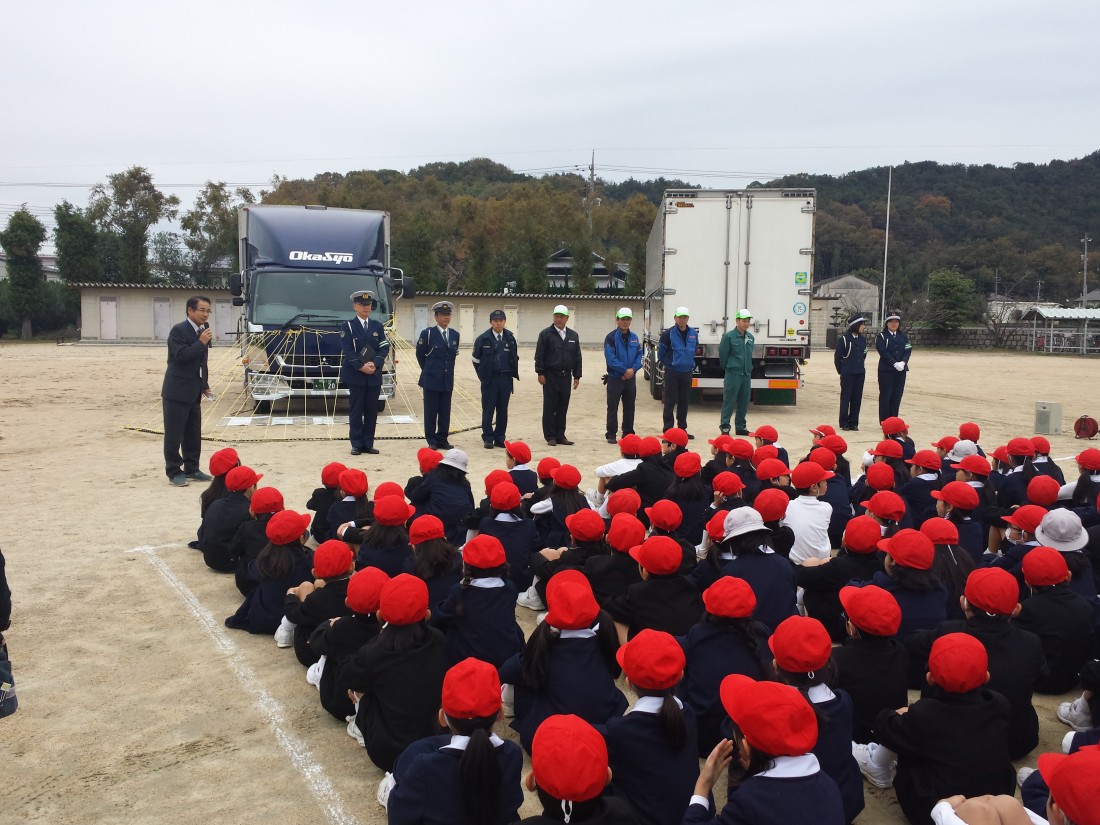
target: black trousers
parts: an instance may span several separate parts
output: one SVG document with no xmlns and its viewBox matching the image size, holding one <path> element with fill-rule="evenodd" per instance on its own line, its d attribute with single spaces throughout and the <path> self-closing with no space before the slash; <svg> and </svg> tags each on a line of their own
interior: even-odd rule
<svg viewBox="0 0 1100 825">
<path fill-rule="evenodd" d="M 839 427 L 849 429 L 858 428 L 865 378 L 865 373 L 857 374 L 841 374 L 840 379 L 840 394 Z"/>
<path fill-rule="evenodd" d="M 663 420 L 664 430 L 677 426 L 683 429 L 687 430 L 687 412 L 689 397 L 692 387 L 692 372 L 679 372 L 673 371 L 666 367 L 664 371 L 664 397 Z M 675 409 L 675 425 L 673 418 L 674 407 Z"/>
<path fill-rule="evenodd" d="M 879 392 L 879 421 L 898 416 L 906 380 L 906 371 L 898 371 L 891 368 L 887 371 L 880 370 L 878 374 Z"/>
<path fill-rule="evenodd" d="M 497 373 L 481 383 L 482 417 L 482 438 L 485 443 L 501 443 L 505 442 L 508 420 L 508 409 L 513 383 L 512 375 L 505 373 Z"/>
<path fill-rule="evenodd" d="M 616 434 L 618 429 L 618 409 L 621 401 L 622 407 L 622 435 L 634 434 L 634 421 L 637 391 L 637 382 L 635 377 L 625 381 L 619 377 L 609 376 L 607 382 L 607 402 L 606 435 L 613 438 Z"/>
<path fill-rule="evenodd" d="M 163 448 L 166 475 L 170 478 L 181 473 L 181 463 L 183 473 L 192 474 L 200 470 L 201 436 L 201 399 L 194 402 L 180 402 L 162 398 L 164 430 L 164 443 Z"/>
<path fill-rule="evenodd" d="M 349 439 L 352 448 L 363 450 L 373 447 L 376 429 L 377 417 L 377 402 L 381 387 L 349 384 Z"/>
<path fill-rule="evenodd" d="M 423 392 L 425 437 L 428 444 L 433 447 L 448 442 L 452 391 L 445 391 L 433 390 L 425 388 Z"/>
<path fill-rule="evenodd" d="M 542 426 L 545 440 L 559 440 L 566 437 L 567 415 L 571 396 L 572 384 L 572 377 L 570 373 L 558 374 L 544 373 Z"/>
</svg>

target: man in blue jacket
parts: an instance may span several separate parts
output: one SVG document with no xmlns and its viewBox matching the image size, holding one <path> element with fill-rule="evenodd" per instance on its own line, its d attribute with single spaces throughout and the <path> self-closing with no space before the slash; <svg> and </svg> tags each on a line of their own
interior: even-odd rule
<svg viewBox="0 0 1100 825">
<path fill-rule="evenodd" d="M 449 450 L 453 448 L 448 439 L 449 434 L 451 403 L 454 381 L 454 367 L 459 345 L 459 331 L 449 329 L 454 304 L 447 301 L 441 301 L 434 304 L 432 309 L 436 325 L 421 331 L 416 344 L 416 356 L 421 369 L 421 375 L 418 383 L 423 392 L 425 437 L 429 448 Z"/>
<path fill-rule="evenodd" d="M 641 367 L 641 345 L 637 334 L 631 331 L 632 311 L 629 307 L 621 307 L 616 314 L 616 329 L 608 333 L 604 340 L 604 348 L 607 373 L 605 380 L 607 391 L 606 441 L 610 444 L 617 444 L 616 434 L 618 427 L 618 410 L 621 399 L 622 407 L 622 436 L 633 434 L 636 397 L 637 393 L 636 374 Z"/>
<path fill-rule="evenodd" d="M 514 390 L 513 380 L 519 380 L 518 365 L 518 347 L 515 337 L 506 327 L 506 313 L 497 308 L 490 313 L 490 328 L 475 339 L 471 358 L 481 384 L 482 408 L 482 434 L 483 444 L 486 449 L 505 446 L 510 396 Z"/>
<path fill-rule="evenodd" d="M 369 317 L 374 307 L 374 294 L 365 290 L 359 290 L 350 295 L 357 318 L 342 323 L 340 332 L 342 356 L 341 379 L 349 388 L 349 437 L 352 455 L 380 453 L 374 446 L 379 392 L 382 385 L 383 366 L 390 346 L 382 323 Z"/>
<path fill-rule="evenodd" d="M 858 431 L 859 420 L 865 376 L 866 341 L 864 334 L 866 320 L 859 312 L 850 317 L 845 333 L 838 337 L 834 357 L 834 364 L 840 379 L 840 395 L 839 428 L 846 431 Z"/>
<path fill-rule="evenodd" d="M 898 416 L 911 354 L 911 346 L 905 333 L 900 331 L 901 315 L 895 311 L 886 316 L 884 329 L 879 332 L 876 338 L 876 348 L 880 357 L 878 368 L 879 398 L 879 422 Z"/>
<path fill-rule="evenodd" d="M 698 329 L 689 326 L 689 309 L 682 306 L 676 309 L 674 314 L 675 326 L 663 331 L 658 343 L 658 359 L 664 368 L 663 378 L 664 394 L 663 424 L 666 431 L 674 426 L 687 430 L 687 412 L 689 397 L 692 387 L 692 377 L 695 364 L 694 358 L 698 343 Z M 673 412 L 674 406 L 677 420 L 673 424 Z"/>
</svg>

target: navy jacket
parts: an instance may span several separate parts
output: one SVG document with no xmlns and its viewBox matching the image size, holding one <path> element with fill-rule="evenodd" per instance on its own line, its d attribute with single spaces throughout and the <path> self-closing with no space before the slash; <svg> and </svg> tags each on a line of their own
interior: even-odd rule
<svg viewBox="0 0 1100 825">
<path fill-rule="evenodd" d="M 827 563 L 815 566 L 795 566 L 797 584 L 804 588 L 803 601 L 807 615 L 820 621 L 829 633 L 834 642 L 844 642 L 848 635 L 841 620 L 842 608 L 839 599 L 839 590 L 852 582 L 869 581 L 877 573 L 884 571 L 882 559 L 878 553 L 858 554 L 842 550 Z"/>
<path fill-rule="evenodd" d="M 341 371 L 341 379 L 345 384 L 366 387 L 380 388 L 382 384 L 383 366 L 390 347 L 383 325 L 373 318 L 368 319 L 366 326 L 357 318 L 340 323 L 340 340 L 342 356 Z M 365 360 L 360 356 L 360 352 L 368 345 L 375 351 L 375 356 Z M 376 365 L 375 373 L 369 375 L 360 371 L 368 360 Z"/>
<path fill-rule="evenodd" d="M 522 519 L 518 521 L 497 521 L 492 515 L 481 520 L 478 529 L 479 534 L 489 535 L 498 539 L 504 547 L 509 567 L 508 577 L 519 592 L 525 590 L 531 585 L 532 575 L 530 565 L 532 555 L 542 548 L 536 523 L 528 519 Z"/>
<path fill-rule="evenodd" d="M 834 354 L 834 364 L 838 375 L 852 375 L 865 374 L 865 362 L 867 351 L 866 339 L 864 335 L 847 332 L 838 337 Z"/>
<path fill-rule="evenodd" d="M 502 330 L 500 345 L 496 342 L 495 332 L 490 328 L 479 335 L 474 341 L 471 357 L 474 367 L 479 379 L 482 383 L 489 381 L 494 375 L 505 375 L 513 379 L 519 380 L 518 363 L 518 345 L 514 334 L 508 329 Z"/>
<path fill-rule="evenodd" d="M 452 564 L 450 568 L 425 580 L 429 595 L 429 607 L 434 613 L 448 596 L 452 588 L 460 582 L 463 568 L 461 554 L 456 552 L 452 558 Z M 414 555 L 410 554 L 405 560 L 403 571 L 412 575 L 418 575 L 415 571 L 416 561 Z"/>
<path fill-rule="evenodd" d="M 650 507 L 658 500 L 662 498 L 665 492 L 676 478 L 673 469 L 665 463 L 659 454 L 642 459 L 635 469 L 608 479 L 607 487 L 608 493 L 630 487 L 637 491 L 641 499 L 643 507 Z M 647 521 L 644 513 L 640 509 L 638 516 L 643 522 Z"/>
<path fill-rule="evenodd" d="M 512 481 L 517 487 L 522 495 L 536 492 L 538 488 L 538 477 L 536 471 L 529 469 L 520 469 L 516 468 L 508 471 Z"/>
<path fill-rule="evenodd" d="M 407 493 L 410 503 L 417 509 L 414 518 L 426 514 L 434 515 L 442 521 L 447 539 L 452 545 L 459 546 L 465 543 L 465 528 L 462 523 L 466 515 L 475 508 L 472 492 L 468 486 L 451 482 L 435 472 L 429 472 L 421 483 Z"/>
<path fill-rule="evenodd" d="M 642 355 L 640 340 L 635 332 L 628 330 L 627 335 L 627 341 L 624 345 L 622 332 L 617 327 L 606 335 L 604 341 L 604 350 L 607 373 L 610 377 L 621 378 L 627 369 L 633 369 L 636 373 L 641 369 Z"/>
<path fill-rule="evenodd" d="M 540 332 L 537 339 L 534 360 L 536 375 L 570 375 L 575 379 L 582 378 L 582 354 L 578 334 L 574 329 L 566 327 L 564 340 L 555 326 L 551 325 Z"/>
<path fill-rule="evenodd" d="M 1040 638 L 1049 671 L 1047 678 L 1040 680 L 1035 686 L 1037 693 L 1056 694 L 1070 691 L 1078 684 L 1081 667 L 1092 657 L 1095 641 L 1093 610 L 1089 603 L 1065 584 L 1038 589 L 1022 603 L 1021 610 L 1013 623 L 1018 627 L 1031 632 Z"/>
<path fill-rule="evenodd" d="M 210 347 L 199 340 L 199 335 L 192 326 L 190 320 L 185 320 L 171 327 L 167 342 L 167 367 L 162 386 L 161 397 L 167 400 L 194 404 L 199 402 L 203 391 L 209 388 L 208 355 Z"/>
<path fill-rule="evenodd" d="M 605 608 L 615 621 L 628 626 L 630 639 L 643 629 L 659 630 L 675 635 L 685 635 L 703 615 L 703 602 L 698 590 L 691 580 L 681 575 L 675 574 L 671 576 L 653 576 L 629 587 L 624 595 L 612 598 L 606 604 Z"/>
<path fill-rule="evenodd" d="M 730 795 L 724 809 L 716 816 L 702 805 L 694 804 L 689 806 L 682 819 L 683 825 L 700 825 L 714 823 L 718 825 L 791 825 L 795 823 L 812 823 L 816 825 L 842 825 L 846 822 L 840 792 L 832 778 L 820 770 L 808 776 L 787 778 L 776 778 L 758 775 L 750 776 Z"/>
<path fill-rule="evenodd" d="M 446 392 L 452 392 L 454 381 L 454 366 L 458 351 L 460 336 L 458 330 L 448 327 L 446 331 L 446 341 L 437 326 L 432 325 L 421 332 L 416 344 L 416 357 L 422 371 L 418 383 L 421 388 Z"/>
<path fill-rule="evenodd" d="M 769 633 L 785 619 L 797 613 L 796 598 L 797 583 L 794 568 L 784 556 L 773 553 L 767 554 L 753 552 L 735 558 L 724 566 L 723 574 L 742 578 L 749 583 L 757 599 L 757 607 L 753 617 L 768 628 Z"/>
<path fill-rule="evenodd" d="M 283 619 L 286 590 L 312 578 L 312 554 L 305 551 L 298 551 L 295 555 L 294 565 L 285 577 L 276 579 L 259 576 L 257 561 L 250 564 L 249 575 L 259 582 L 258 586 L 246 596 L 243 602 L 234 615 L 225 620 L 226 627 L 237 629 L 243 629 L 255 634 L 273 635 Z"/>
<path fill-rule="evenodd" d="M 375 567 L 384 571 L 390 577 L 392 578 L 406 571 L 406 562 L 410 560 L 412 555 L 412 549 L 410 544 L 406 542 L 401 544 L 389 547 L 361 545 L 356 556 L 356 569 L 360 570 L 369 567 Z"/>
<path fill-rule="evenodd" d="M 213 502 L 208 509 L 198 530 L 198 542 L 207 566 L 219 572 L 232 572 L 236 570 L 237 559 L 232 550 L 233 540 L 240 526 L 251 519 L 249 499 L 241 492 L 230 492 L 224 497 Z"/>
<path fill-rule="evenodd" d="M 853 719 L 853 702 L 842 689 L 836 689 L 834 698 L 813 705 L 819 716 L 819 734 L 817 742 L 812 751 L 817 756 L 822 770 L 836 782 L 841 794 L 846 822 L 852 822 L 864 808 L 863 777 L 852 753 Z"/>
<path fill-rule="evenodd" d="M 658 346 L 658 359 L 665 368 L 677 372 L 693 372 L 695 365 L 695 353 L 698 347 L 698 329 L 689 325 L 683 333 L 674 325 L 663 331 L 660 336 Z"/>
<path fill-rule="evenodd" d="M 829 543 L 832 548 L 838 548 L 842 545 L 843 534 L 848 522 L 853 516 L 853 511 L 849 498 L 851 486 L 842 476 L 835 475 L 827 480 L 825 493 L 819 498 L 831 506 L 833 510 L 828 528 Z"/>
<path fill-rule="evenodd" d="M 335 501 L 339 500 L 339 490 L 322 486 L 314 489 L 306 505 L 307 509 L 315 511 L 315 515 L 310 526 L 310 533 L 318 544 L 333 537 L 328 520 L 328 512 Z"/>
<path fill-rule="evenodd" d="M 590 583 L 597 602 L 603 607 L 613 597 L 625 595 L 630 586 L 642 582 L 637 562 L 625 552 L 613 551 L 611 555 L 592 556 L 585 561 L 583 571 Z"/>
<path fill-rule="evenodd" d="M 309 645 L 309 640 L 316 627 L 332 618 L 350 615 L 352 611 L 346 605 L 348 577 L 328 582 L 323 587 L 316 589 L 303 600 L 292 594 L 284 595 L 284 614 L 289 621 L 295 623 L 294 640 L 294 648 L 296 656 L 300 663 L 307 667 L 319 660 L 321 654 L 313 650 Z"/>
<path fill-rule="evenodd" d="M 908 705 L 907 683 L 908 655 L 905 647 L 897 639 L 871 636 L 847 638 L 842 646 L 833 650 L 832 657 L 837 673 L 837 686 L 847 692 L 853 704 L 853 741 L 866 744 L 872 741 L 874 724 L 879 713 L 885 710 L 893 710 Z"/>
<path fill-rule="evenodd" d="M 354 713 L 354 706 L 349 698 L 341 676 L 342 667 L 347 660 L 378 635 L 381 627 L 374 615 L 354 614 L 340 618 L 335 624 L 323 623 L 318 625 L 309 640 L 310 648 L 319 656 L 327 656 L 319 686 L 321 706 L 341 722 Z"/>
<path fill-rule="evenodd" d="M 872 576 L 870 583 L 878 586 L 890 592 L 898 602 L 902 615 L 901 622 L 897 637 L 903 640 L 915 631 L 934 629 L 946 619 L 946 587 L 940 586 L 928 591 L 915 591 L 904 588 L 883 571 Z"/>
<path fill-rule="evenodd" d="M 510 582 L 504 582 L 502 586 L 487 588 L 455 584 L 446 599 L 432 614 L 430 623 L 446 634 L 446 651 L 448 668 L 468 657 L 474 657 L 499 668 L 505 661 L 523 651 L 525 639 L 515 617 L 517 591 Z"/>
<path fill-rule="evenodd" d="M 942 485 L 938 478 L 928 479 L 913 477 L 896 491 L 905 501 L 913 520 L 913 525 L 916 530 L 928 519 L 936 516 L 935 501 L 931 495 L 931 491 L 940 489 Z"/>
<path fill-rule="evenodd" d="M 878 368 L 879 372 L 895 371 L 894 364 L 899 361 L 906 363 L 906 371 L 909 371 L 907 366 L 911 353 L 911 345 L 905 333 L 900 328 L 896 333 L 892 334 L 886 329 L 881 330 L 876 337 L 876 348 L 880 357 Z"/>
</svg>

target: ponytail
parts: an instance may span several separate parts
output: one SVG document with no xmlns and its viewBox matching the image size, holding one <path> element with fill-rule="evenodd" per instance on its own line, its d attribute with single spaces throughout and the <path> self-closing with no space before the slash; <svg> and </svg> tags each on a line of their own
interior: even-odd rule
<svg viewBox="0 0 1100 825">
<path fill-rule="evenodd" d="M 464 720 L 454 720 L 447 716 L 448 724 L 456 733 L 470 737 L 459 763 L 459 775 L 462 792 L 463 807 L 467 821 L 473 825 L 492 825 L 498 818 L 500 803 L 502 778 L 500 768 L 490 736 L 492 727 L 496 720 L 495 716 Z"/>
<path fill-rule="evenodd" d="M 673 690 L 669 689 L 664 695 L 662 706 L 657 715 L 658 720 L 673 749 L 678 751 L 683 748 L 686 740 L 686 734 L 683 711 L 673 695 Z"/>
</svg>

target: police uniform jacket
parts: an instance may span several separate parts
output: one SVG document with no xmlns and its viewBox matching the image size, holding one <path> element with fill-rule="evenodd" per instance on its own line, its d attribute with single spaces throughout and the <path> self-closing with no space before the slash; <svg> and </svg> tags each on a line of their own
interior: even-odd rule
<svg viewBox="0 0 1100 825">
<path fill-rule="evenodd" d="M 468 657 L 473 657 L 489 663 L 498 668 L 511 657 L 523 651 L 525 639 L 515 617 L 517 590 L 510 582 L 499 580 L 499 584 L 489 587 L 454 585 L 445 600 L 432 614 L 430 622 L 446 634 L 446 653 L 448 668 Z"/>
<path fill-rule="evenodd" d="M 469 822 L 463 806 L 463 786 L 459 766 L 465 750 L 451 746 L 452 738 L 449 734 L 422 739 L 411 744 L 402 752 L 394 767 L 395 786 L 390 793 L 387 803 L 388 825 L 465 825 Z M 492 821 L 496 825 L 505 825 L 517 821 L 524 796 L 521 784 L 523 753 L 519 746 L 509 741 L 502 741 L 493 748 L 500 774 L 499 807 Z"/>
<path fill-rule="evenodd" d="M 839 375 L 856 375 L 865 374 L 866 344 L 866 337 L 861 334 L 847 332 L 838 337 L 834 355 L 834 365 Z"/>
<path fill-rule="evenodd" d="M 391 578 L 396 576 L 406 571 L 406 563 L 412 556 L 412 548 L 408 541 L 397 545 L 386 547 L 374 545 L 370 546 L 365 544 L 361 545 L 356 556 L 356 569 L 360 570 L 366 567 L 375 567 L 382 570 Z"/>
<path fill-rule="evenodd" d="M 631 638 L 643 629 L 659 630 L 675 635 L 684 635 L 698 622 L 704 612 L 702 599 L 695 585 L 685 576 L 674 574 L 670 576 L 651 575 L 648 579 L 630 586 L 624 595 L 609 599 L 605 608 L 614 620 L 629 627 L 627 635 Z"/>
<path fill-rule="evenodd" d="M 1027 599 L 1022 602 L 1021 611 L 1013 622 L 1018 627 L 1034 634 L 1040 638 L 1050 675 L 1036 683 L 1035 691 L 1046 694 L 1056 694 L 1070 691 L 1078 684 L 1081 667 L 1091 658 L 1095 640 L 1093 610 L 1086 600 L 1064 585 L 1039 588 Z"/>
<path fill-rule="evenodd" d="M 640 340 L 637 334 L 631 330 L 627 331 L 625 344 L 623 338 L 623 334 L 617 327 L 606 335 L 604 341 L 604 351 L 608 377 L 621 379 L 627 369 L 633 369 L 636 373 L 641 369 L 642 355 Z"/>
<path fill-rule="evenodd" d="M 648 712 L 635 708 L 623 716 L 608 720 L 605 734 L 612 778 L 611 793 L 631 803 L 642 825 L 661 825 L 678 822 L 689 803 L 699 771 L 695 713 L 686 705 L 682 710 L 685 734 L 684 744 L 678 748 L 673 747 L 656 712 Z"/>
<path fill-rule="evenodd" d="M 501 330 L 502 341 L 498 344 L 494 330 L 490 329 L 480 334 L 475 340 L 471 356 L 478 377 L 481 382 L 487 382 L 495 375 L 504 375 L 519 381 L 518 360 L 518 346 L 514 334 L 508 329 Z"/>
<path fill-rule="evenodd" d="M 364 325 L 357 317 L 341 323 L 340 338 L 342 355 L 341 372 L 341 380 L 346 384 L 367 387 L 381 388 L 383 380 L 383 366 L 390 347 L 383 325 L 372 318 Z M 369 344 L 376 354 L 368 360 L 376 365 L 375 373 L 369 375 L 360 371 L 366 362 L 359 353 Z"/>
<path fill-rule="evenodd" d="M 416 357 L 421 369 L 421 375 L 417 385 L 424 389 L 452 392 L 454 383 L 454 366 L 458 351 L 460 335 L 458 331 L 449 327 L 441 332 L 438 326 L 434 325 L 423 330 L 417 340 L 416 347 Z"/>
<path fill-rule="evenodd" d="M 665 464 L 660 455 L 645 457 L 635 469 L 609 479 L 607 485 L 607 491 L 612 492 L 626 488 L 634 488 L 638 493 L 642 501 L 642 507 L 650 507 L 658 500 L 662 498 L 665 492 L 676 477 L 671 467 Z M 639 510 L 638 516 L 645 524 L 647 520 L 643 511 Z"/>
<path fill-rule="evenodd" d="M 764 773 L 751 776 L 729 795 L 725 808 L 714 817 L 708 807 L 697 803 L 690 804 L 682 819 L 683 825 L 788 825 L 792 823 L 813 823 L 817 825 L 842 825 L 846 822 L 840 793 L 833 779 L 818 767 L 814 772 L 801 775 L 770 776 Z M 780 758 L 785 762 L 790 758 Z"/>
<path fill-rule="evenodd" d="M 564 341 L 556 327 L 551 325 L 540 332 L 536 342 L 535 359 L 535 370 L 538 375 L 570 375 L 575 379 L 580 379 L 582 375 L 582 357 L 579 336 L 572 328 L 566 327 Z"/>
<path fill-rule="evenodd" d="M 883 329 L 876 335 L 876 349 L 880 357 L 878 368 L 879 372 L 891 372 L 895 371 L 894 363 L 899 362 L 904 362 L 908 371 L 907 365 L 911 354 L 911 345 L 905 333 L 899 329 L 896 333 L 892 333 L 887 329 Z"/>
<path fill-rule="evenodd" d="M 884 572 L 883 562 L 878 553 L 851 553 L 843 549 L 827 563 L 811 567 L 795 566 L 798 586 L 804 588 L 803 600 L 807 615 L 819 620 L 827 630 L 834 642 L 844 642 L 847 635 L 841 616 L 843 610 L 839 600 L 839 590 L 853 581 L 868 581 L 880 572 Z"/>
<path fill-rule="evenodd" d="M 796 598 L 797 583 L 794 568 L 784 556 L 774 553 L 754 552 L 735 557 L 724 566 L 723 574 L 742 578 L 749 583 L 758 601 L 754 618 L 766 626 L 770 633 L 785 619 L 797 613 Z"/>
<path fill-rule="evenodd" d="M 818 717 L 819 736 L 812 752 L 818 758 L 822 771 L 835 781 L 841 794 L 846 822 L 852 822 L 865 807 L 863 777 L 852 753 L 853 717 L 853 702 L 846 692 L 838 688 L 831 699 L 812 703 Z"/>
<path fill-rule="evenodd" d="M 381 626 L 374 614 L 353 614 L 342 617 L 334 624 L 322 623 L 316 627 L 309 641 L 310 648 L 318 655 L 327 657 L 320 681 L 319 690 L 321 706 L 341 722 L 345 722 L 348 716 L 354 714 L 354 707 L 340 678 L 340 671 L 347 659 L 358 652 L 365 645 L 378 636 Z"/>
<path fill-rule="evenodd" d="M 346 606 L 348 577 L 326 582 L 324 587 L 315 589 L 303 600 L 292 594 L 286 594 L 284 601 L 284 614 L 289 621 L 295 623 L 294 638 L 294 648 L 296 656 L 301 664 L 308 667 L 318 661 L 321 654 L 311 648 L 308 641 L 316 627 L 332 618 L 351 615 L 351 609 Z"/>
<path fill-rule="evenodd" d="M 853 722 L 852 741 L 865 744 L 874 741 L 873 730 L 875 721 L 880 711 L 896 709 L 908 705 L 907 679 L 908 655 L 905 647 L 895 638 L 868 636 L 848 637 L 841 647 L 833 649 L 832 657 L 837 673 L 836 685 L 850 695 L 853 706 Z"/>
<path fill-rule="evenodd" d="M 625 552 L 614 551 L 609 555 L 596 555 L 585 560 L 583 571 L 590 583 L 597 602 L 603 607 L 610 598 L 626 594 L 629 587 L 642 581 L 637 562 Z"/>
<path fill-rule="evenodd" d="M 531 563 L 532 556 L 543 546 L 539 540 L 538 529 L 534 522 L 528 519 L 522 519 L 518 521 L 498 521 L 492 515 L 482 519 L 478 529 L 478 533 L 496 537 L 504 547 L 509 568 L 508 577 L 520 593 L 531 585 L 532 578 Z"/>
<path fill-rule="evenodd" d="M 258 586 L 247 595 L 235 614 L 224 621 L 227 627 L 246 630 L 255 634 L 273 635 L 279 626 L 284 614 L 285 595 L 287 590 L 312 578 L 312 554 L 304 550 L 294 550 L 294 563 L 289 573 L 281 578 L 261 577 L 258 571 L 258 563 L 254 561 L 249 564 L 249 575 L 259 582 Z"/>
<path fill-rule="evenodd" d="M 198 539 L 200 548 L 207 566 L 219 572 L 235 572 L 237 559 L 232 550 L 233 540 L 239 527 L 244 523 L 252 519 L 249 500 L 242 492 L 232 492 L 212 503 L 198 530 Z"/>
</svg>

